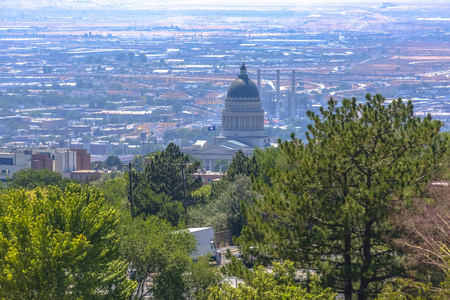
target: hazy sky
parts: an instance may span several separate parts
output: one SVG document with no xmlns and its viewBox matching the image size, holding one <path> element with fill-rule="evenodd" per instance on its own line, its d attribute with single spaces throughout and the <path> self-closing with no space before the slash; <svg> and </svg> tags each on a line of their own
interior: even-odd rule
<svg viewBox="0 0 450 300">
<path fill-rule="evenodd" d="M 348 4 L 360 5 L 379 6 L 384 2 L 388 2 L 403 5 L 432 5 L 433 3 L 440 4 L 450 4 L 450 0 L 382 0 L 225 0 L 227 1 L 219 0 L 0 0 L 0 7 L 19 8 L 27 8 L 48 7 L 61 8 L 76 7 L 81 8 L 85 7 L 112 8 L 151 8 L 157 6 L 179 7 L 184 6 L 253 6 L 257 7 L 272 6 L 285 6 L 293 8 L 297 8 L 320 5 L 350 5 Z"/>
</svg>

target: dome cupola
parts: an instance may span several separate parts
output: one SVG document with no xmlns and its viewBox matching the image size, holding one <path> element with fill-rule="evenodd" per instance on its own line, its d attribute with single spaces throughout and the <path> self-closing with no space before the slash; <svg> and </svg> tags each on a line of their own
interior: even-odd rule
<svg viewBox="0 0 450 300">
<path fill-rule="evenodd" d="M 250 98 L 258 98 L 253 101 L 259 101 L 259 92 L 257 87 L 255 83 L 248 77 L 244 62 L 240 68 L 240 72 L 237 78 L 233 81 L 229 87 L 227 94 L 227 101 L 241 101 L 237 98 L 243 98 L 241 97 Z"/>
<path fill-rule="evenodd" d="M 265 136 L 264 125 L 264 112 L 261 106 L 261 101 L 258 89 L 255 83 L 251 80 L 247 74 L 244 62 L 240 68 L 240 72 L 237 78 L 230 84 L 225 101 L 225 107 L 222 111 L 222 132 L 225 137 L 239 138 L 256 137 Z"/>
</svg>

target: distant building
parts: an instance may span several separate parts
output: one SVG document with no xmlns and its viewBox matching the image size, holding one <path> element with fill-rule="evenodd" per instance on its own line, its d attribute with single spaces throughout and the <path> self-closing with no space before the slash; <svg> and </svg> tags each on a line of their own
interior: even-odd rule
<svg viewBox="0 0 450 300">
<path fill-rule="evenodd" d="M 31 168 L 32 158 L 32 152 L 28 150 L 17 152 L 19 151 L 12 152 L 1 148 L 0 153 L 0 182 L 6 183 L 9 178 L 16 172 L 22 169 Z"/>
<path fill-rule="evenodd" d="M 69 128 L 70 130 L 74 132 L 79 133 L 91 132 L 91 126 L 87 125 L 71 125 Z"/>
<path fill-rule="evenodd" d="M 48 169 L 53 171 L 54 165 L 54 160 L 50 158 L 49 154 L 38 154 L 36 153 L 31 155 L 31 168 L 37 170 Z"/>
<path fill-rule="evenodd" d="M 229 87 L 225 101 L 225 107 L 222 111 L 222 135 L 227 138 L 233 139 L 252 146 L 259 147 L 270 146 L 271 138 L 265 134 L 264 125 L 264 111 L 261 107 L 261 101 L 258 89 L 256 85 L 248 76 L 246 72 L 246 66 L 242 64 L 238 78 L 233 81 Z"/>
<path fill-rule="evenodd" d="M 64 128 L 68 127 L 68 123 L 67 119 L 59 118 L 56 118 L 52 119 L 42 119 L 42 129 L 47 130 L 51 130 Z"/>
<path fill-rule="evenodd" d="M 90 143 L 90 148 L 89 146 L 90 154 L 93 155 L 106 155 L 107 151 L 107 145 L 102 143 Z"/>
<path fill-rule="evenodd" d="M 70 178 L 72 172 L 79 170 L 90 170 L 90 155 L 86 153 L 86 150 L 82 149 L 52 148 L 29 148 L 25 149 L 21 148 L 4 148 L 0 150 L 0 181 L 4 183 L 8 181 L 15 172 L 29 168 L 37 170 L 48 169 L 59 173 L 66 178 Z"/>
<path fill-rule="evenodd" d="M 208 106 L 222 106 L 224 102 L 224 96 L 222 93 L 214 92 L 206 95 L 202 98 L 196 98 L 194 99 L 194 103 L 195 105 Z"/>
<path fill-rule="evenodd" d="M 70 179 L 75 180 L 82 182 L 91 181 L 99 179 L 105 172 L 100 170 L 81 170 L 77 171 L 74 171 L 70 173 Z"/>
<path fill-rule="evenodd" d="M 202 180 L 203 185 L 211 184 L 213 181 L 220 180 L 224 175 L 224 173 L 216 172 L 206 171 L 204 172 L 198 172 L 191 174 L 191 177 L 194 178 L 199 178 L 199 176 Z"/>
<path fill-rule="evenodd" d="M 192 97 L 185 93 L 180 91 L 168 91 L 158 97 L 159 99 L 168 100 L 178 100 L 187 101 L 192 99 Z"/>
<path fill-rule="evenodd" d="M 76 169 L 79 170 L 89 170 L 91 169 L 90 162 L 91 162 L 90 158 L 90 154 L 88 154 L 86 149 L 70 149 L 76 152 Z"/>
<path fill-rule="evenodd" d="M 222 111 L 222 135 L 217 137 L 213 138 L 211 142 L 202 141 L 198 141 L 190 147 L 183 148 L 183 152 L 187 153 L 203 162 L 203 167 L 208 171 L 212 171 L 217 160 L 226 160 L 230 163 L 233 157 L 238 150 L 243 150 L 244 154 L 251 155 L 255 147 L 262 147 L 271 146 L 273 138 L 265 134 L 264 123 L 264 111 L 261 107 L 261 101 L 258 89 L 256 85 L 248 76 L 246 72 L 246 66 L 242 64 L 238 78 L 230 84 L 225 101 L 225 107 Z"/>
</svg>

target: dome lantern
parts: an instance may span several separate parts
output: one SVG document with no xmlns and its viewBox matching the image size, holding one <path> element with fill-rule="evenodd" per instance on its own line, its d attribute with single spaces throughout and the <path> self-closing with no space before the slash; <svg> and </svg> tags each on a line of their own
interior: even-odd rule
<svg viewBox="0 0 450 300">
<path fill-rule="evenodd" d="M 243 62 L 241 68 L 240 66 L 240 71 L 239 78 L 245 77 L 244 76 L 248 78 L 248 76 L 246 72 L 246 68 L 244 63 Z"/>
<path fill-rule="evenodd" d="M 252 99 L 252 101 L 260 101 L 258 88 L 255 83 L 251 80 L 247 74 L 244 62 L 240 68 L 240 72 L 238 76 L 230 85 L 228 90 L 227 95 L 226 101 L 242 101 L 243 97 Z"/>
</svg>

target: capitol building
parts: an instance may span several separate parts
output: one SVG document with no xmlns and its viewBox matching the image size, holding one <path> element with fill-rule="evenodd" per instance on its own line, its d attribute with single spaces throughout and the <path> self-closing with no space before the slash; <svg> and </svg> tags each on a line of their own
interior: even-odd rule
<svg viewBox="0 0 450 300">
<path fill-rule="evenodd" d="M 225 107 L 222 111 L 222 135 L 213 138 L 211 142 L 203 141 L 197 141 L 194 145 L 184 148 L 183 151 L 202 161 L 205 169 L 211 172 L 216 160 L 226 159 L 230 163 L 236 152 L 241 149 L 245 154 L 250 155 L 253 153 L 254 147 L 268 147 L 274 141 L 272 137 L 266 136 L 264 128 L 264 111 L 261 107 L 261 101 L 258 89 L 256 85 L 248 76 L 246 70 L 246 66 L 242 64 L 238 77 L 230 84 L 225 101 Z"/>
</svg>

